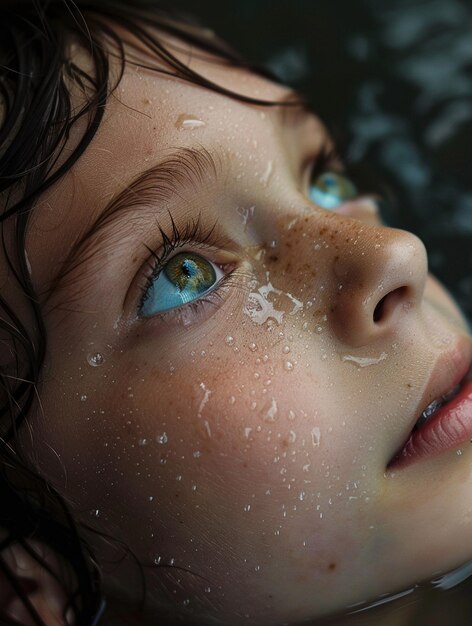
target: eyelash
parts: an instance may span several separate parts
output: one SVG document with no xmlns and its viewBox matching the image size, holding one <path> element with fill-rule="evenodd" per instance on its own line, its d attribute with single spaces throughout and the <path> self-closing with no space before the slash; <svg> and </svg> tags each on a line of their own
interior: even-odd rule
<svg viewBox="0 0 472 626">
<path fill-rule="evenodd" d="M 173 252 L 187 244 L 202 250 L 208 250 L 220 247 L 220 243 L 216 230 L 216 223 L 210 228 L 203 226 L 200 215 L 194 220 L 187 222 L 181 231 L 169 212 L 169 217 L 171 225 L 171 230 L 168 234 L 161 225 L 157 224 L 163 242 L 159 253 L 146 246 L 152 256 L 152 262 L 150 262 L 151 272 L 146 278 L 145 284 L 141 288 L 141 296 L 138 306 L 138 313 L 142 309 L 147 293 L 164 268 L 166 263 L 170 259 Z M 214 305 L 222 301 L 223 297 L 221 293 L 222 288 L 229 285 L 229 280 L 235 273 L 234 263 L 221 266 L 221 270 L 229 265 L 233 268 L 227 271 L 217 284 L 218 286 L 207 295 L 190 302 L 180 307 L 159 313 L 154 317 L 163 318 L 178 315 L 182 316 L 182 311 L 185 310 L 185 317 L 196 315 L 200 313 L 200 308 L 209 304 Z"/>
</svg>

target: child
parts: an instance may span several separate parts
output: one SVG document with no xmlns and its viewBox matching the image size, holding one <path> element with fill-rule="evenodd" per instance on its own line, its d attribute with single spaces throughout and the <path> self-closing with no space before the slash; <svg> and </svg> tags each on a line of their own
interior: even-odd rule
<svg viewBox="0 0 472 626">
<path fill-rule="evenodd" d="M 1 266 L 2 388 L 0 606 L 4 623 L 29 625 L 226 624 L 272 625 L 309 623 L 456 568 L 471 558 L 472 344 L 464 318 L 444 289 L 428 274 L 424 245 L 414 235 L 381 225 L 376 198 L 355 189 L 323 125 L 296 94 L 248 66 L 210 32 L 158 10 L 114 2 L 11 2 L 1 1 L 2 113 L 0 152 L 3 244 Z"/>
</svg>

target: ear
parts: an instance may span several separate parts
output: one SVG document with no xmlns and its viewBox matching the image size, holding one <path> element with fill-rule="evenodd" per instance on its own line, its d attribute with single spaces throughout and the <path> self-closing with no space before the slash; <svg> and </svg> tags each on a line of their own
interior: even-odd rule
<svg viewBox="0 0 472 626">
<path fill-rule="evenodd" d="M 63 611 L 68 599 L 62 586 L 51 573 L 46 570 L 20 543 L 14 543 L 5 548 L 0 554 L 0 620 L 7 618 L 14 620 L 23 626 L 37 626 L 37 622 L 18 593 L 19 589 L 26 596 L 33 609 L 47 626 L 63 626 L 74 623 L 72 611 L 68 611 L 64 622 Z M 67 573 L 56 554 L 46 545 L 35 541 L 29 540 L 24 543 L 41 558 L 58 577 L 60 581 L 66 580 Z M 13 585 L 6 571 L 6 567 L 13 575 L 15 581 Z"/>
</svg>

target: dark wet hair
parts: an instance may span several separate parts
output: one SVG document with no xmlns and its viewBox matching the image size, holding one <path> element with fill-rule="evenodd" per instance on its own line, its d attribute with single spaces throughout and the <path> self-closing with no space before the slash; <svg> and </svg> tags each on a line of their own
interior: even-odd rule
<svg viewBox="0 0 472 626">
<path fill-rule="evenodd" d="M 0 571 L 28 609 L 35 623 L 45 625 L 29 601 L 24 589 L 1 554 L 8 545 L 19 544 L 64 587 L 68 601 L 64 614 L 71 608 L 77 626 L 92 626 L 103 607 L 100 568 L 84 536 L 86 528 L 94 533 L 93 528 L 75 521 L 69 502 L 42 474 L 22 448 L 17 432 L 27 424 L 33 407 L 39 407 L 38 386 L 46 349 L 46 333 L 38 297 L 31 280 L 25 244 L 30 216 L 42 194 L 65 175 L 88 147 L 100 125 L 108 97 L 118 84 L 129 59 L 125 56 L 124 45 L 113 26 L 118 25 L 134 35 L 159 62 L 159 66 L 149 65 L 155 71 L 171 75 L 250 104 L 272 106 L 280 103 L 263 101 L 232 92 L 209 81 L 184 65 L 147 25 L 180 38 L 218 56 L 218 62 L 247 68 L 272 79 L 271 75 L 246 63 L 224 43 L 204 30 L 195 28 L 196 23 L 148 1 L 134 2 L 131 6 L 115 0 L 80 1 L 64 0 L 0 0 L 0 218 L 3 256 L 8 275 L 22 295 L 21 313 L 6 293 L 0 293 L 0 531 L 6 538 L 0 544 Z M 76 581 L 67 583 L 56 576 L 32 546 L 32 539 L 46 544 L 72 568 Z M 67 52 L 72 41 L 87 53 L 93 68 L 89 74 L 75 63 Z M 68 156 L 63 150 L 78 122 L 85 128 Z M 109 71 L 109 54 L 117 55 L 122 73 L 112 82 Z M 78 111 L 72 106 L 71 85 L 84 95 L 84 102 Z M 1 623 L 19 624 L 5 615 L 5 607 L 0 607 Z"/>
</svg>

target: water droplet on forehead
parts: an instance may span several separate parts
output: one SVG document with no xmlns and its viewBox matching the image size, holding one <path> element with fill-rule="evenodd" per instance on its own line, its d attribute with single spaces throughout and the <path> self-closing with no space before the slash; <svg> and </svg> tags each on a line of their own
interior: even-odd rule
<svg viewBox="0 0 472 626">
<path fill-rule="evenodd" d="M 195 116 L 187 114 L 182 114 L 178 116 L 174 126 L 180 130 L 194 130 L 206 126 L 206 123 L 202 120 L 199 119 Z"/>
</svg>

